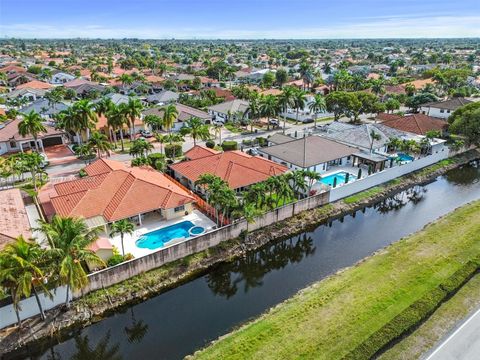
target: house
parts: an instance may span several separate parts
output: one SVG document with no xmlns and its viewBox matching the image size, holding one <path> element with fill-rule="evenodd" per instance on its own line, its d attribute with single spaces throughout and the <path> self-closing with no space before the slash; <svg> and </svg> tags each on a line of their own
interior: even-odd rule
<svg viewBox="0 0 480 360">
<path fill-rule="evenodd" d="M 34 80 L 27 82 L 20 85 L 15 88 L 18 89 L 29 88 L 38 89 L 45 89 L 45 90 L 53 88 L 53 85 L 37 80 Z M 24 74 L 21 75 L 24 76 Z"/>
<path fill-rule="evenodd" d="M 351 164 L 352 155 L 358 152 L 356 148 L 346 145 L 318 136 L 307 136 L 307 137 L 286 142 L 280 144 L 258 149 L 259 155 L 263 157 L 283 165 L 292 170 L 302 169 L 315 171 L 321 174 L 326 172 L 331 166 Z"/>
<path fill-rule="evenodd" d="M 28 135 L 24 137 L 19 134 L 18 129 L 18 125 L 22 119 L 18 118 L 0 124 L 0 155 L 12 152 L 17 152 L 35 148 L 35 142 L 32 136 Z M 43 124 L 48 132 L 39 134 L 37 141 L 40 149 L 47 147 L 64 143 L 63 132 L 54 128 L 54 127 Z"/>
<path fill-rule="evenodd" d="M 434 102 L 428 103 L 420 107 L 420 111 L 424 114 L 437 118 L 446 119 L 450 116 L 450 114 L 460 107 L 465 105 L 471 103 L 471 101 L 464 98 L 459 97 L 455 97 L 445 101 Z"/>
<path fill-rule="evenodd" d="M 267 180 L 269 177 L 279 175 L 284 173 L 288 170 L 287 167 L 261 157 L 249 155 L 240 151 L 213 152 L 197 146 L 197 149 L 193 148 L 186 154 L 191 160 L 184 161 L 170 166 L 175 178 L 184 185 L 193 190 L 200 190 L 195 184 L 201 175 L 206 173 L 215 175 L 227 182 L 230 188 L 238 192 L 243 190 L 253 184 Z"/>
<path fill-rule="evenodd" d="M 200 158 L 206 157 L 211 155 L 215 155 L 220 153 L 221 152 L 210 148 L 199 145 L 196 145 L 184 153 L 184 156 L 186 160 L 194 160 Z"/>
<path fill-rule="evenodd" d="M 50 218 L 54 215 L 77 217 L 83 217 L 90 228 L 101 227 L 118 220 L 130 218 L 142 225 L 143 217 L 154 213 L 166 220 L 174 219 L 191 213 L 193 209 L 194 197 L 161 173 L 149 167 L 130 167 L 121 162 L 104 159 L 100 159 L 85 167 L 86 177 L 78 179 L 54 184 L 53 190 L 48 199 L 43 199 L 42 206 L 46 214 Z"/>
<path fill-rule="evenodd" d="M 61 72 L 56 72 L 58 73 L 53 74 L 51 78 L 50 83 L 56 85 L 60 85 L 66 83 L 75 79 L 75 76 L 67 73 Z"/>
<path fill-rule="evenodd" d="M 36 81 L 36 79 L 35 75 L 34 75 L 27 72 L 23 73 L 15 73 L 7 74 L 7 82 L 8 86 L 13 87 L 18 87 L 18 86 L 32 81 Z"/>
<path fill-rule="evenodd" d="M 364 151 L 371 152 L 386 153 L 390 141 L 390 137 L 373 124 L 354 125 L 340 122 L 333 122 L 322 127 L 319 136 L 321 136 L 337 142 L 352 146 Z M 373 139 L 371 133 L 373 132 L 379 139 Z"/>
<path fill-rule="evenodd" d="M 26 239 L 31 238 L 32 234 L 27 212 L 21 191 L 17 188 L 8 189 L 0 191 L 0 251 L 7 245 L 15 241 L 16 238 L 21 235 Z"/>
<path fill-rule="evenodd" d="M 68 109 L 68 106 L 62 102 L 51 103 L 50 101 L 44 98 L 39 98 L 28 105 L 20 109 L 20 113 L 25 113 L 23 114 L 29 113 L 33 111 L 39 114 L 46 119 L 51 119 L 55 115 L 62 111 Z"/>
<path fill-rule="evenodd" d="M 179 94 L 175 92 L 169 90 L 166 90 L 147 96 L 146 101 L 153 104 L 165 105 L 170 103 L 174 103 L 178 101 L 179 97 Z"/>
<path fill-rule="evenodd" d="M 233 99 L 235 100 L 228 101 L 218 104 L 207 107 L 209 115 L 210 114 L 213 120 L 219 120 L 225 122 L 229 120 L 233 115 L 234 119 L 238 115 L 242 117 L 246 110 L 248 109 L 249 103 L 248 101 L 239 99 Z"/>
<path fill-rule="evenodd" d="M 390 119 L 383 121 L 382 125 L 406 132 L 415 134 L 420 135 L 426 135 L 430 131 L 437 131 L 443 133 L 447 130 L 448 124 L 446 121 L 423 114 L 413 114 L 404 116 L 398 115 L 394 115 L 390 117 Z"/>
<path fill-rule="evenodd" d="M 194 117 L 200 118 L 205 124 L 209 124 L 211 120 L 211 116 L 205 112 L 189 106 L 181 104 L 175 104 L 178 113 L 176 121 L 174 122 L 172 130 L 177 131 L 182 127 L 183 127 L 185 122 L 191 118 Z M 161 107 L 155 107 L 153 108 L 148 108 L 142 112 L 142 118 L 148 115 L 156 115 L 163 119 L 164 109 Z"/>
<path fill-rule="evenodd" d="M 44 89 L 22 88 L 21 89 L 17 89 L 12 91 L 12 92 L 5 94 L 5 97 L 9 99 L 23 98 L 30 102 L 30 101 L 34 101 L 38 99 L 43 97 L 46 93 L 47 91 L 48 90 Z"/>
<path fill-rule="evenodd" d="M 296 139 L 290 136 L 284 135 L 280 133 L 277 133 L 273 135 L 268 137 L 267 136 L 268 146 L 282 144 Z"/>
</svg>

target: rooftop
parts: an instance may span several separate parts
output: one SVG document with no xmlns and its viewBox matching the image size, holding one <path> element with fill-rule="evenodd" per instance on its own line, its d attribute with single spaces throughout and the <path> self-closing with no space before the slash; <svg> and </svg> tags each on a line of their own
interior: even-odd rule
<svg viewBox="0 0 480 360">
<path fill-rule="evenodd" d="M 0 250 L 2 249 L 15 238 L 21 235 L 27 239 L 31 237 L 30 225 L 21 193 L 19 189 L 14 188 L 0 191 Z"/>
<path fill-rule="evenodd" d="M 240 151 L 227 151 L 190 160 L 171 165 L 171 169 L 194 182 L 203 174 L 207 173 L 215 175 L 223 179 L 229 184 L 230 188 L 235 189 L 248 186 L 255 183 L 267 180 L 269 177 L 281 174 L 289 170 L 284 166 L 257 156 L 251 156 Z"/>
<path fill-rule="evenodd" d="M 402 116 L 398 115 L 397 118 L 393 118 L 382 122 L 383 125 L 403 131 L 419 135 L 425 135 L 429 131 L 444 131 L 448 126 L 447 122 L 439 119 L 422 114 L 411 114 L 413 115 Z"/>
</svg>

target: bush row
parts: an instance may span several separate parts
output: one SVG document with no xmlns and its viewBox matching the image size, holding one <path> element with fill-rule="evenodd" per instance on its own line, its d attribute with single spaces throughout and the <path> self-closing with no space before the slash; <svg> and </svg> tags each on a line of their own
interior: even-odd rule
<svg viewBox="0 0 480 360">
<path fill-rule="evenodd" d="M 462 267 L 436 287 L 416 301 L 371 335 L 343 358 L 345 360 L 371 359 L 376 354 L 386 347 L 392 342 L 415 328 L 431 315 L 441 304 L 457 291 L 479 270 L 480 264 L 480 258 L 465 263 Z"/>
</svg>

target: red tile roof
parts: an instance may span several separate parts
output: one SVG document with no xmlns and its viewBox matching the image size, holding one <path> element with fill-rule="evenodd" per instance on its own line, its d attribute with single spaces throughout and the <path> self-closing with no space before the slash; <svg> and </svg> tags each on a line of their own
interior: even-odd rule
<svg viewBox="0 0 480 360">
<path fill-rule="evenodd" d="M 114 221 L 159 209 L 167 209 L 193 202 L 194 198 L 188 193 L 159 172 L 149 167 L 138 167 L 130 168 L 120 162 L 104 159 L 100 159 L 86 167 L 87 177 L 54 185 L 57 196 L 51 196 L 51 202 L 57 214 L 63 216 L 75 216 L 87 218 L 102 216 L 106 222 Z"/>
<path fill-rule="evenodd" d="M 383 125 L 400 130 L 420 135 L 425 135 L 429 131 L 438 131 L 442 132 L 446 129 L 448 125 L 446 121 L 442 120 L 422 114 L 414 114 L 406 116 L 399 116 L 395 118 L 382 122 Z"/>
<path fill-rule="evenodd" d="M 229 151 L 178 163 L 171 166 L 172 169 L 190 180 L 194 182 L 203 174 L 208 173 L 218 176 L 227 182 L 232 189 L 236 189 L 267 180 L 271 176 L 279 175 L 287 171 L 287 167 L 268 160 L 261 157 L 251 156 L 240 151 Z"/>
<path fill-rule="evenodd" d="M 17 118 L 3 124 L 4 126 L 0 128 L 0 142 L 3 142 L 11 140 L 33 140 L 33 138 L 30 134 L 24 137 L 19 134 L 18 127 L 19 123 L 23 120 L 21 118 Z M 38 134 L 38 138 L 40 139 L 47 136 L 58 135 L 63 134 L 63 131 L 55 129 L 54 127 L 44 124 L 45 129 L 47 130 L 46 133 L 42 133 Z"/>
<path fill-rule="evenodd" d="M 196 145 L 184 153 L 184 156 L 189 160 L 194 160 L 200 158 L 220 153 L 219 152 L 219 151 L 205 147 L 200 145 Z"/>
<path fill-rule="evenodd" d="M 18 189 L 9 189 L 0 191 L 0 250 L 14 239 L 20 235 L 27 239 L 31 237 L 30 224 L 20 190 Z"/>
<path fill-rule="evenodd" d="M 48 89 L 53 88 L 53 85 L 37 80 L 32 80 L 32 81 L 22 84 L 16 87 L 16 89 L 28 88 L 37 89 Z"/>
</svg>

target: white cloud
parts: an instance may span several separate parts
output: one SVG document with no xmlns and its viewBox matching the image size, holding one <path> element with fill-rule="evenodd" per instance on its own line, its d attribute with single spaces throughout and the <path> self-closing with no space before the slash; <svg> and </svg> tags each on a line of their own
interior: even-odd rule
<svg viewBox="0 0 480 360">
<path fill-rule="evenodd" d="M 121 38 L 128 37 L 157 39 L 168 38 L 214 38 L 237 39 L 250 38 L 254 39 L 269 38 L 279 39 L 300 38 L 407 38 L 411 37 L 422 38 L 451 37 L 480 37 L 480 16 L 476 15 L 468 16 L 421 16 L 417 15 L 410 17 L 402 17 L 396 16 L 375 18 L 359 22 L 355 22 L 332 26 L 316 26 L 301 28 L 289 28 L 287 24 L 282 24 L 282 27 L 272 28 L 267 30 L 257 29 L 246 29 L 218 27 L 165 28 L 159 27 L 116 28 L 95 24 L 83 26 L 60 26 L 41 24 L 20 24 L 0 25 L 0 36 L 5 37 L 40 38 L 72 38 L 76 37 L 89 38 Z"/>
</svg>

